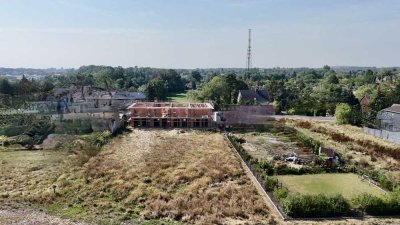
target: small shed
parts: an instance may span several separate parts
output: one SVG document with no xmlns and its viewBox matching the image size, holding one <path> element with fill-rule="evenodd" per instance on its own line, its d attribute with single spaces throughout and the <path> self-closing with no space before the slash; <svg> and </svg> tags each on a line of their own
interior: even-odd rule
<svg viewBox="0 0 400 225">
<path fill-rule="evenodd" d="M 334 150 L 332 149 L 331 149 L 320 147 L 319 150 L 319 156 L 324 156 L 328 158 L 335 158 L 336 154 Z"/>
</svg>

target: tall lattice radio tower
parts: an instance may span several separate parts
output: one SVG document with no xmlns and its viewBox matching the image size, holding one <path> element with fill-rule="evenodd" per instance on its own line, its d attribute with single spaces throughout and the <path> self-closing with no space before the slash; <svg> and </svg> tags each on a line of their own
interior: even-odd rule
<svg viewBox="0 0 400 225">
<path fill-rule="evenodd" d="M 250 70 L 252 66 L 252 60 L 251 45 L 251 29 L 249 29 L 248 32 L 248 42 L 247 57 L 246 68 L 247 66 L 247 71 L 251 71 Z"/>
</svg>

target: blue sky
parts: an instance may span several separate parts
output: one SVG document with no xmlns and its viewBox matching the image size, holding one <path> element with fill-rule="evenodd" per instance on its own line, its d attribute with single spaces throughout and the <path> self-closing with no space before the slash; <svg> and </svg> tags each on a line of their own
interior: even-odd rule
<svg viewBox="0 0 400 225">
<path fill-rule="evenodd" d="M 198 0 L 69 0 L 0 0 L 0 67 L 32 67 L 36 68 L 55 67 L 78 67 L 82 65 L 95 64 L 118 66 L 144 66 L 173 68 L 245 67 L 248 28 L 253 28 L 253 65 L 257 67 L 320 67 L 326 64 L 332 65 L 379 66 L 399 66 L 400 38 L 400 1 L 396 0 Z"/>
</svg>

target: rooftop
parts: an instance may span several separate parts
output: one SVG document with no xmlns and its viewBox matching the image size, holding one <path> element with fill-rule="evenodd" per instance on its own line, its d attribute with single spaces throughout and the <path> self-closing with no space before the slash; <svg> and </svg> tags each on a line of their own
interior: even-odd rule
<svg viewBox="0 0 400 225">
<path fill-rule="evenodd" d="M 133 103 L 132 105 L 128 107 L 128 109 L 135 108 L 182 108 L 201 109 L 213 109 L 213 106 L 209 103 L 187 103 L 167 102 L 136 102 L 138 103 Z"/>
<path fill-rule="evenodd" d="M 268 99 L 268 92 L 266 90 L 258 89 L 256 90 L 239 90 L 239 91 L 241 95 L 242 99 L 247 100 L 252 100 L 257 99 L 259 101 L 267 101 Z"/>
<path fill-rule="evenodd" d="M 331 158 L 335 157 L 335 155 L 336 155 L 334 150 L 326 148 L 320 147 L 320 154 L 322 153 Z"/>
<path fill-rule="evenodd" d="M 384 109 L 382 110 L 396 113 L 400 113 L 400 104 L 393 104 L 392 106 Z"/>
</svg>

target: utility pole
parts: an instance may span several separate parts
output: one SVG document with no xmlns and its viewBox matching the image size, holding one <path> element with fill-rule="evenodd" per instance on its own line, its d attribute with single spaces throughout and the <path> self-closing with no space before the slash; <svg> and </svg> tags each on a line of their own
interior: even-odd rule
<svg viewBox="0 0 400 225">
<path fill-rule="evenodd" d="M 246 65 L 247 69 L 247 72 L 249 72 L 252 66 L 252 61 L 251 57 L 252 59 L 251 52 L 251 29 L 249 29 L 248 32 L 248 42 L 247 57 L 247 61 Z"/>
</svg>

